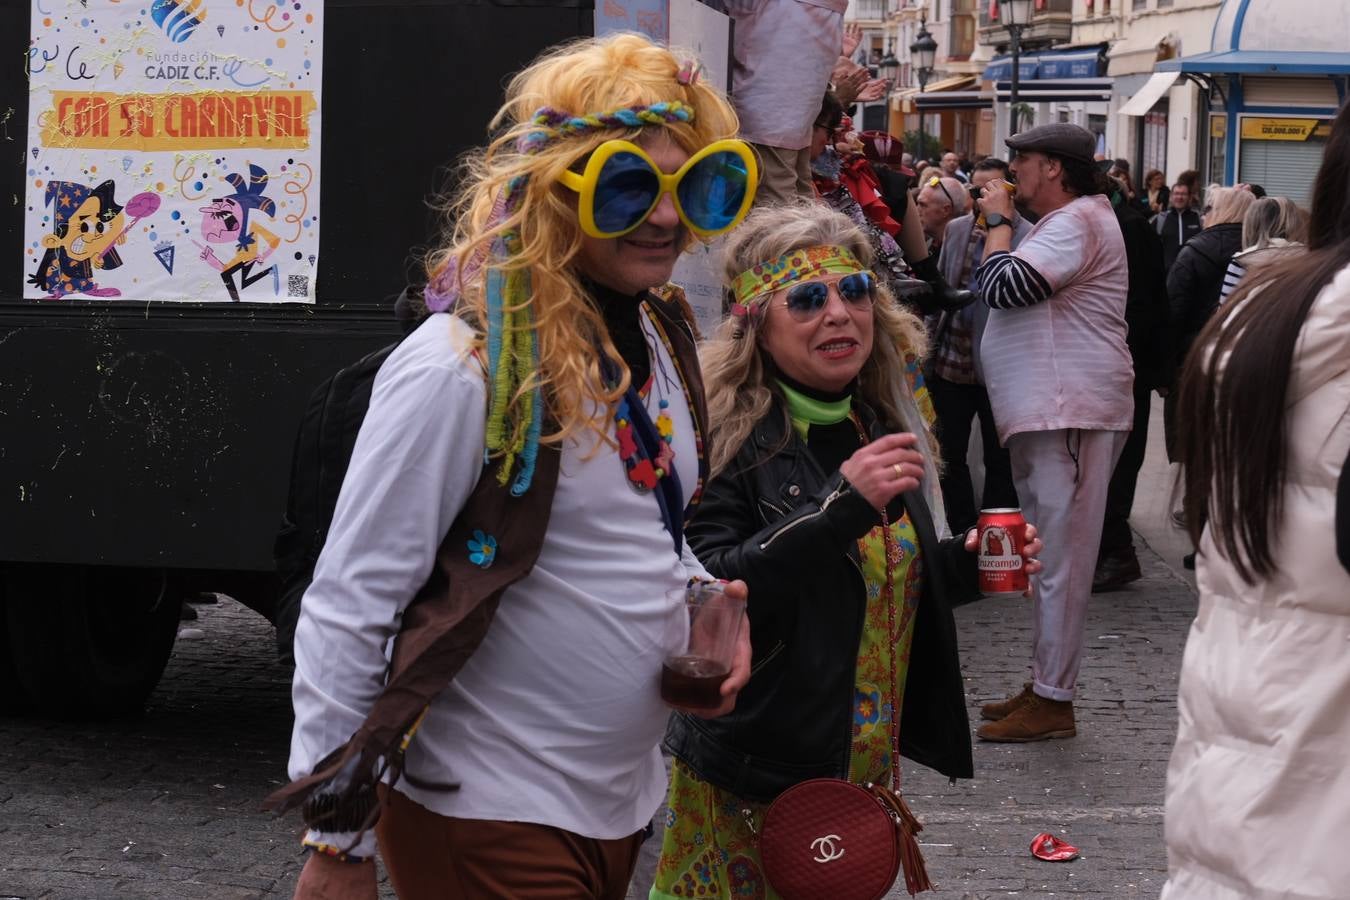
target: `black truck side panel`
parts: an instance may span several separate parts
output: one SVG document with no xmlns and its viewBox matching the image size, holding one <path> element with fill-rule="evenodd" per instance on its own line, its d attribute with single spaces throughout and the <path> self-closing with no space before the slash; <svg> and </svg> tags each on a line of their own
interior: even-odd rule
<svg viewBox="0 0 1350 900">
<path fill-rule="evenodd" d="M 293 437 L 308 396 L 332 372 L 397 337 L 391 299 L 417 271 L 408 251 L 433 239 L 434 223 L 425 199 L 444 184 L 445 165 L 464 149 L 482 143 L 506 79 L 546 46 L 592 31 L 592 2 L 501 3 L 436 0 L 362 3 L 326 0 L 318 301 L 315 306 L 21 300 L 21 285 L 29 263 L 22 249 L 28 85 L 19 65 L 0 68 L 0 132 L 0 150 L 9 161 L 0 174 L 0 440 L 0 561 L 99 564 L 261 572 L 272 569 L 271 546 L 285 501 Z M 0 0 L 0 49 L 16 60 L 28 45 L 30 0 Z"/>
</svg>

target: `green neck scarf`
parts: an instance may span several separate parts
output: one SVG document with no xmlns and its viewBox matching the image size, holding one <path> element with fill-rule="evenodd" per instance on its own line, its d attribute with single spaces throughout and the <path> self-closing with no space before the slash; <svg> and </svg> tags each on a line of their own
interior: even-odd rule
<svg viewBox="0 0 1350 900">
<path fill-rule="evenodd" d="M 808 431 L 811 425 L 830 425 L 838 423 L 848 417 L 851 409 L 852 399 L 851 394 L 836 400 L 826 400 L 811 396 L 777 378 L 777 383 L 786 400 L 791 421 L 795 430 L 802 439 L 806 440 Z"/>
</svg>

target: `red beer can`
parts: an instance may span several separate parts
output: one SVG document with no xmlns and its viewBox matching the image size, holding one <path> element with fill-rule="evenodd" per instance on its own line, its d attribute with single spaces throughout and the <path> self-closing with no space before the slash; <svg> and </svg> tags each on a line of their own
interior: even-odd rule
<svg viewBox="0 0 1350 900">
<path fill-rule="evenodd" d="M 978 532 L 978 558 L 979 588 L 983 594 L 991 596 L 1016 596 L 1024 593 L 1029 585 L 1022 554 L 1026 543 L 1026 522 L 1019 508 L 1001 508 L 981 510 L 977 524 Z"/>
</svg>

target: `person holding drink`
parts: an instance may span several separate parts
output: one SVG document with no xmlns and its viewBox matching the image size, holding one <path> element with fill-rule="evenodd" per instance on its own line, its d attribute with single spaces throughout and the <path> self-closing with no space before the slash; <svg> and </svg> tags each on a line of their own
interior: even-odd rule
<svg viewBox="0 0 1350 900">
<path fill-rule="evenodd" d="M 1086 644 L 1085 629 L 1110 480 L 1133 423 L 1133 366 L 1127 343 L 1126 303 L 1129 275 L 1122 233 L 1106 193 L 1109 183 L 1094 162 L 1095 138 L 1090 131 L 1067 122 L 1033 127 L 1004 140 L 1014 154 L 1010 168 L 1017 181 L 1014 195 L 997 179 L 986 184 L 977 203 L 988 224 L 983 259 L 976 271 L 977 293 L 990 312 L 977 349 L 1000 441 L 1007 447 L 1019 506 L 1041 527 L 1049 542 L 1033 605 L 1031 680 L 1007 699 L 982 705 L 979 739 L 1018 743 L 1074 737 L 1078 733 L 1073 703 Z M 1013 249 L 1015 201 L 1040 216 L 1035 226 Z"/>
<path fill-rule="evenodd" d="M 696 68 L 637 34 L 573 43 L 547 54 L 513 78 L 487 148 L 468 157 L 449 241 L 429 259 L 427 306 L 435 312 L 395 350 L 381 368 L 296 632 L 291 784 L 269 799 L 279 809 L 302 806 L 313 853 L 300 874 L 297 898 L 375 898 L 375 840 L 399 898 L 623 898 L 647 826 L 667 787 L 659 745 L 669 712 L 658 691 L 664 662 L 687 651 L 685 585 L 711 579 L 683 538 L 683 524 L 705 481 L 707 420 L 687 307 L 661 287 L 694 234 L 712 236 L 736 226 L 753 201 L 757 168 L 726 98 L 698 80 Z M 730 652 L 711 703 L 698 702 L 700 716 L 728 713 L 749 674 L 750 635 L 739 611 L 726 624 Z M 746 586 L 732 581 L 719 593 L 743 605 Z"/>
<path fill-rule="evenodd" d="M 743 592 L 728 590 L 718 583 L 694 582 L 686 588 L 671 592 L 671 600 L 686 607 L 689 616 L 679 621 L 677 627 L 681 633 L 673 642 L 675 650 L 668 655 L 662 667 L 661 696 L 670 706 L 696 711 L 722 708 L 724 701 L 721 689 L 734 663 L 745 607 Z M 681 640 L 687 620 L 687 639 Z"/>
<path fill-rule="evenodd" d="M 710 415 L 711 481 L 687 531 L 690 544 L 713 575 L 746 581 L 753 653 L 752 675 L 730 715 L 717 719 L 672 716 L 665 745 L 675 756 L 663 844 L 651 898 L 777 896 L 765 877 L 756 837 L 767 804 L 794 784 L 821 776 L 884 784 L 894 764 L 893 725 L 899 725 L 899 752 L 954 778 L 972 776 L 971 746 L 951 605 L 975 593 L 974 529 L 962 540 L 949 537 L 937 484 L 931 410 L 917 369 L 924 337 L 920 320 L 902 309 L 870 270 L 871 248 L 866 236 L 848 217 L 821 204 L 759 208 L 728 238 L 726 271 L 732 314 L 702 351 Z M 1026 569 L 1036 573 L 1041 545 L 1029 525 Z M 907 679 L 922 689 L 904 690 Z"/>
</svg>

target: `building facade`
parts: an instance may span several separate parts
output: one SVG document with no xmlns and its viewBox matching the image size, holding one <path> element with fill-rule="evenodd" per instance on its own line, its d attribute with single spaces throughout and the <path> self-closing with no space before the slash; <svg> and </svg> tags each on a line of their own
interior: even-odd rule
<svg viewBox="0 0 1350 900">
<path fill-rule="evenodd" d="M 862 40 L 852 59 L 868 67 L 874 77 L 882 77 L 882 63 L 891 48 L 891 20 L 900 0 L 850 0 L 845 16 L 845 23 L 857 25 L 862 30 Z M 889 130 L 888 108 L 886 99 L 859 105 L 850 113 L 858 130 Z"/>
<path fill-rule="evenodd" d="M 979 95 L 979 77 L 991 54 L 979 39 L 980 0 L 922 0 L 901 7 L 893 18 L 897 57 L 904 59 L 903 74 L 891 99 L 892 131 L 917 131 L 922 116 L 923 129 L 938 150 L 950 149 L 967 158 L 976 158 L 993 152 L 993 100 Z M 937 44 L 933 70 L 925 86 L 920 83 L 910 48 L 925 29 Z"/>
<path fill-rule="evenodd" d="M 1017 103 L 1013 105 L 1009 30 L 999 15 L 998 0 L 853 0 L 859 20 L 867 24 L 869 62 L 893 57 L 895 78 L 884 120 L 893 135 L 923 130 L 941 146 L 971 157 L 1006 153 L 1003 140 L 1013 131 L 1048 122 L 1072 122 L 1096 133 L 1101 156 L 1129 160 L 1137 185 L 1151 169 L 1161 171 L 1170 185 L 1185 170 L 1198 169 L 1204 181 L 1225 184 L 1252 182 L 1307 204 L 1331 119 L 1350 94 L 1350 2 L 1315 0 L 1034 0 L 1030 22 L 1022 29 Z M 923 91 L 908 48 L 925 28 L 938 45 L 934 65 Z M 873 108 L 868 127 L 880 127 L 881 115 Z"/>
<path fill-rule="evenodd" d="M 1110 47 L 1108 73 L 1112 79 L 1111 147 L 1115 156 L 1130 159 L 1138 182 L 1151 170 L 1161 171 L 1170 185 L 1182 171 L 1200 168 L 1205 142 L 1201 126 L 1204 86 L 1193 78 L 1155 78 L 1158 65 L 1187 53 L 1199 52 L 1210 45 L 1220 7 L 1220 0 L 1126 0 L 1130 8 L 1122 10 L 1120 36 Z"/>
<path fill-rule="evenodd" d="M 1350 92 L 1350 5 L 1309 0 L 1223 0 L 1206 51 L 1187 53 L 1155 63 L 1155 86 L 1172 79 L 1188 81 L 1198 86 L 1196 125 L 1198 169 L 1210 181 L 1223 184 L 1258 183 L 1272 195 L 1283 195 L 1307 206 L 1333 118 Z"/>
<path fill-rule="evenodd" d="M 1019 88 L 1014 99 L 1012 85 L 1011 35 L 996 3 L 991 2 L 983 14 L 981 36 L 997 53 L 982 75 L 995 104 L 995 145 L 1004 147 L 1004 139 L 1015 131 L 1053 122 L 1065 122 L 1080 125 L 1097 135 L 1098 152 L 1106 153 L 1109 148 L 1111 82 L 1106 73 L 1106 52 L 1119 27 L 1118 16 L 1107 0 L 1035 0 L 1029 23 L 1022 27 L 1018 65 Z"/>
</svg>

